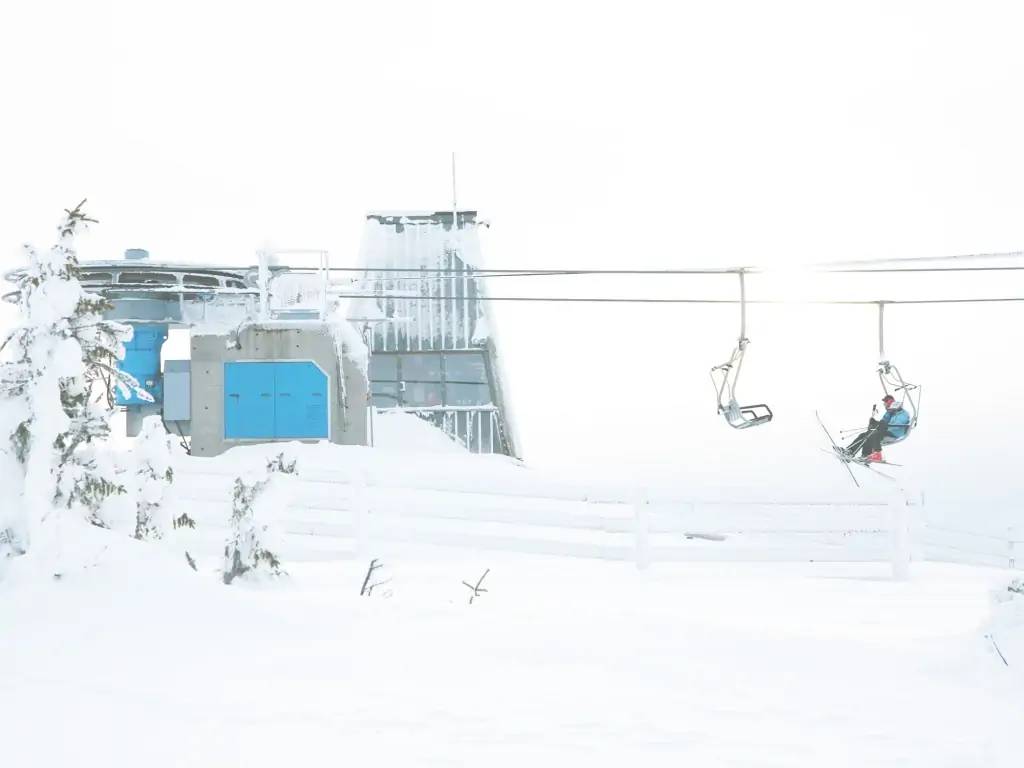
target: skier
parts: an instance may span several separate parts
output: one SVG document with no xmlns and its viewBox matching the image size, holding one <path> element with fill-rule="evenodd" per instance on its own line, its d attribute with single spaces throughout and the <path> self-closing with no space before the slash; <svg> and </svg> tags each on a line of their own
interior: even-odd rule
<svg viewBox="0 0 1024 768">
<path fill-rule="evenodd" d="M 852 457 L 859 449 L 861 458 L 869 462 L 882 462 L 881 446 L 884 439 L 899 440 L 906 436 L 910 423 L 910 415 L 901 405 L 896 403 L 892 395 L 886 394 L 882 401 L 886 410 L 881 419 L 876 419 L 872 416 L 869 420 L 869 428 L 854 439 L 844 450 L 847 456 Z"/>
</svg>

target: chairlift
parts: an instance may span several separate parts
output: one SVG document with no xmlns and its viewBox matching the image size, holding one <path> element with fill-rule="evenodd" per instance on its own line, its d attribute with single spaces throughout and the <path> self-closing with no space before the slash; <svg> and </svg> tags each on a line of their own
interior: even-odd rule
<svg viewBox="0 0 1024 768">
<path fill-rule="evenodd" d="M 885 436 L 880 442 L 880 448 L 904 441 L 916 427 L 919 419 L 921 386 L 906 382 L 898 368 L 886 357 L 884 341 L 884 315 L 885 301 L 879 301 L 879 360 L 877 372 L 884 395 L 891 395 L 908 414 L 909 419 L 903 434 L 899 437 Z M 857 457 L 852 455 L 834 440 L 818 415 L 818 419 L 831 444 L 831 452 L 846 466 L 855 484 L 859 485 L 849 465 L 856 464 L 874 472 L 890 480 L 896 479 L 879 470 L 877 465 L 894 466 L 902 466 L 887 461 L 873 462 L 864 457 Z M 841 439 L 851 434 L 863 432 L 860 428 L 840 431 Z M 873 413 L 878 411 L 876 405 Z"/>
<path fill-rule="evenodd" d="M 884 343 L 884 313 L 885 301 L 879 301 L 879 354 L 878 375 L 884 394 L 893 396 L 902 408 L 907 411 L 910 419 L 906 430 L 901 437 L 885 437 L 881 442 L 882 446 L 893 444 L 904 441 L 917 426 L 920 407 L 921 385 L 906 383 L 898 368 L 887 359 Z"/>
<path fill-rule="evenodd" d="M 745 429 L 770 422 L 773 417 L 772 411 L 767 404 L 740 405 L 736 398 L 736 389 L 749 340 L 746 336 L 746 299 L 744 270 L 739 270 L 741 319 L 741 327 L 737 345 L 728 361 L 711 369 L 710 374 L 716 393 L 719 414 L 723 415 L 727 423 L 735 429 Z"/>
</svg>

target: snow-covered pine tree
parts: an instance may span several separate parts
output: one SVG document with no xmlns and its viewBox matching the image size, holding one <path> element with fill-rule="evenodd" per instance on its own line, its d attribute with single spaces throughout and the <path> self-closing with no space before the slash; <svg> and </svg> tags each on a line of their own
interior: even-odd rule
<svg viewBox="0 0 1024 768">
<path fill-rule="evenodd" d="M 144 421 L 135 449 L 137 462 L 136 479 L 136 520 L 135 539 L 156 539 L 163 537 L 165 525 L 160 514 L 165 494 L 174 477 L 171 465 L 173 440 L 166 431 L 160 418 L 156 416 L 148 416 Z"/>
<path fill-rule="evenodd" d="M 296 471 L 296 461 L 286 461 L 283 452 L 267 463 L 265 478 L 247 483 L 240 476 L 234 482 L 231 524 L 231 535 L 225 546 L 223 580 L 225 584 L 230 584 L 236 578 L 251 571 L 261 570 L 271 575 L 283 574 L 279 558 L 265 546 L 266 525 L 257 521 L 260 512 L 279 502 L 272 491 L 281 489 L 281 475 L 294 475 Z"/>
<path fill-rule="evenodd" d="M 105 498 L 124 491 L 105 462 L 97 462 L 94 443 L 109 436 L 113 388 L 151 399 L 131 376 L 117 369 L 117 361 L 123 357 L 123 342 L 131 338 L 131 327 L 103 319 L 103 313 L 112 306 L 103 297 L 84 291 L 79 281 L 80 269 L 75 248 L 75 237 L 92 221 L 82 209 L 85 199 L 72 210 L 67 210 L 58 227 L 59 241 L 46 252 L 27 245 L 23 248 L 28 264 L 10 277 L 16 285 L 21 320 L 0 347 L 7 350 L 8 360 L 0 364 L 0 406 L 17 409 L 16 425 L 5 440 L 24 473 L 20 525 L 8 534 L 18 539 L 23 549 L 30 545 L 33 534 L 54 509 L 78 507 L 94 517 Z"/>
</svg>

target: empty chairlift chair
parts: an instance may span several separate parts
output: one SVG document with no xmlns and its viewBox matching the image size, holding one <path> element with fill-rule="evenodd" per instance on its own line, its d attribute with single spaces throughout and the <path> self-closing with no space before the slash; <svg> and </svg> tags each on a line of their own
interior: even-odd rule
<svg viewBox="0 0 1024 768">
<path fill-rule="evenodd" d="M 738 273 L 740 280 L 741 328 L 737 345 L 728 361 L 711 369 L 711 378 L 715 388 L 719 414 L 723 415 L 728 425 L 736 429 L 744 429 L 768 423 L 772 420 L 773 414 L 769 406 L 765 403 L 745 405 L 740 405 L 736 398 L 736 390 L 747 346 L 750 340 L 746 338 L 746 302 L 744 273 L 741 269 Z"/>
</svg>

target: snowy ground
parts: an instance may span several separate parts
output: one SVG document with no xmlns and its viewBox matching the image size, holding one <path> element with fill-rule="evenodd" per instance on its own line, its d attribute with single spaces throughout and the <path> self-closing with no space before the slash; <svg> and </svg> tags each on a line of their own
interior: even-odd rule
<svg viewBox="0 0 1024 768">
<path fill-rule="evenodd" d="M 6 766 L 325 766 L 363 762 L 379 765 L 591 765 L 882 766 L 1019 766 L 1024 755 L 1024 637 L 1019 626 L 996 637 L 1011 666 L 1005 666 L 983 635 L 993 606 L 992 589 L 1006 589 L 1007 574 L 962 566 L 920 565 L 911 583 L 890 582 L 881 566 L 672 564 L 641 572 L 626 564 L 506 555 L 479 557 L 460 553 L 388 563 L 381 576 L 393 578 L 367 598 L 358 597 L 365 562 L 295 564 L 288 579 L 272 584 L 222 586 L 211 570 L 193 574 L 162 546 L 124 540 L 93 529 L 87 549 L 97 552 L 55 581 L 14 568 L 0 585 L 0 724 Z M 464 580 L 473 581 L 488 566 L 487 591 L 470 606 Z"/>
<path fill-rule="evenodd" d="M 405 446 L 368 449 L 308 445 L 298 450 L 306 490 L 278 511 L 292 531 L 281 538 L 288 578 L 222 585 L 218 570 L 232 472 L 259 468 L 273 448 L 245 448 L 216 460 L 178 459 L 179 479 L 167 504 L 174 514 L 191 511 L 199 526 L 156 543 L 130 540 L 131 520 L 112 517 L 113 531 L 65 520 L 45 551 L 55 555 L 0 561 L 0 766 L 36 767 L 436 765 L 737 766 L 1020 766 L 1024 761 L 1024 598 L 1006 590 L 1020 572 L 916 562 L 909 582 L 892 581 L 888 563 L 657 562 L 646 571 L 624 562 L 479 549 L 454 534 L 479 524 L 513 548 L 546 535 L 563 535 L 603 504 L 570 500 L 589 490 L 499 458 L 470 456 L 418 442 L 398 423 L 382 423 L 380 432 Z M 358 517 L 343 515 L 357 475 L 377 489 L 372 504 L 378 532 L 413 531 L 405 538 L 360 537 Z M 779 507 L 742 515 L 722 506 L 721 530 L 758 524 L 792 527 L 794 510 Z M 358 596 L 370 556 L 384 559 L 372 597 Z M 851 536 L 817 540 L 832 554 L 858 551 Z M 800 510 L 801 525 L 825 526 L 833 510 Z M 580 533 L 630 542 L 632 528 L 609 527 Z M 708 555 L 732 545 L 727 542 L 675 541 Z M 467 586 L 489 568 L 484 593 L 470 605 Z M 492 523 L 502 494 L 516 516 Z M 421 527 L 422 515 L 443 516 L 444 530 Z M 196 573 L 185 565 L 186 546 L 200 563 Z M 614 492 L 616 479 L 607 477 L 600 493 Z"/>
</svg>

